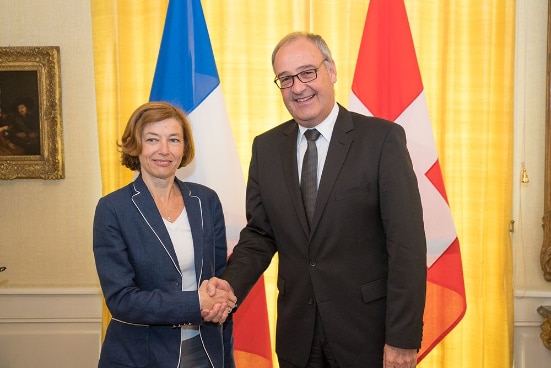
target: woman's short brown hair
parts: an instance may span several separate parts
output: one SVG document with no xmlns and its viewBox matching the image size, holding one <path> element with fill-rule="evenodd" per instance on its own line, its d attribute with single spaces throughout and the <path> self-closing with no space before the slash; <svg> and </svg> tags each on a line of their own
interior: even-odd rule
<svg viewBox="0 0 551 368">
<path fill-rule="evenodd" d="M 187 166 L 191 162 L 194 157 L 194 145 L 190 123 L 186 115 L 183 110 L 166 102 L 149 102 L 142 105 L 135 110 L 128 121 L 120 143 L 118 146 L 121 153 L 121 163 L 125 166 L 132 170 L 140 170 L 139 156 L 142 151 L 142 135 L 144 128 L 147 124 L 162 121 L 171 118 L 176 119 L 181 125 L 183 129 L 184 147 L 184 152 L 179 168 Z"/>
</svg>

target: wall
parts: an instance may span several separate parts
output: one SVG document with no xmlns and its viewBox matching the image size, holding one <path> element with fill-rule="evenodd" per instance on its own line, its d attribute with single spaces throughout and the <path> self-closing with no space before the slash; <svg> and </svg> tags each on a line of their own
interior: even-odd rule
<svg viewBox="0 0 551 368">
<path fill-rule="evenodd" d="M 515 314 L 515 367 L 548 367 L 551 360 L 551 352 L 544 348 L 539 336 L 542 317 L 535 311 L 539 305 L 551 305 L 551 283 L 544 281 L 539 261 L 539 254 L 543 238 L 542 226 L 545 162 L 545 139 L 546 77 L 548 0 L 517 0 L 515 102 L 515 158 L 513 206 L 514 231 L 511 235 L 514 259 Z M 527 170 L 530 182 L 526 184 L 520 184 L 521 170 L 523 161 Z"/>
<path fill-rule="evenodd" d="M 89 1 L 50 0 L 46 1 L 22 0 L 15 1 L 2 0 L 4 11 L 0 12 L 0 46 L 60 46 L 61 53 L 62 115 L 65 170 L 65 180 L 20 179 L 0 181 L 0 202 L 5 210 L 0 213 L 0 265 L 8 268 L 0 274 L 0 288 L 39 287 L 97 287 L 98 283 L 93 261 L 91 245 L 91 229 L 94 207 L 101 193 L 101 183 L 97 137 L 90 10 Z"/>
<path fill-rule="evenodd" d="M 544 281 L 539 263 L 539 253 L 543 238 L 542 228 L 544 180 L 545 118 L 546 94 L 547 4 L 547 0 L 532 1 L 528 0 L 517 0 L 517 21 L 515 95 L 515 170 L 516 176 L 512 178 L 514 185 L 514 209 L 515 231 L 512 238 L 515 255 L 515 283 L 517 295 L 522 296 L 523 292 L 529 290 L 551 290 L 551 284 Z M 525 162 L 530 182 L 526 184 L 520 184 L 522 160 Z"/>
<path fill-rule="evenodd" d="M 92 222 L 95 205 L 101 194 L 101 183 L 97 137 L 90 10 L 89 0 L 0 0 L 0 46 L 60 46 L 63 139 L 64 146 L 65 180 L 20 179 L 0 181 L 0 201 L 3 209 L 0 213 L 0 265 L 8 268 L 0 274 L 0 367 L 96 367 L 99 349 L 101 318 L 101 297 L 92 254 Z"/>
</svg>

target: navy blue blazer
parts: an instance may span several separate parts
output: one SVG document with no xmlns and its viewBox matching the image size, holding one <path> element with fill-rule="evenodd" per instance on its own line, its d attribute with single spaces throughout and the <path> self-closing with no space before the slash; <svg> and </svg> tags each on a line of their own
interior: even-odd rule
<svg viewBox="0 0 551 368">
<path fill-rule="evenodd" d="M 198 291 L 181 291 L 182 277 L 174 247 L 153 198 L 140 175 L 130 184 L 100 199 L 95 212 L 93 231 L 93 247 L 97 271 L 107 307 L 112 315 L 101 351 L 99 367 L 178 367 L 180 351 L 180 327 L 187 325 L 199 326 L 200 335 L 213 367 L 234 367 L 232 334 L 233 324 L 230 317 L 224 325 L 202 322 Z M 227 248 L 224 218 L 220 200 L 214 191 L 204 186 L 175 179 L 183 197 L 191 228 L 194 249 L 197 284 L 214 276 L 220 276 L 226 267 Z"/>
</svg>

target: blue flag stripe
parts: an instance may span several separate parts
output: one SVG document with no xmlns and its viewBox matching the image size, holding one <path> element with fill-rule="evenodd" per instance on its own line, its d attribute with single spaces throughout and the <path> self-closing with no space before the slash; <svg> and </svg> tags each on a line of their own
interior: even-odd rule
<svg viewBox="0 0 551 368">
<path fill-rule="evenodd" d="M 150 101 L 166 101 L 178 106 L 188 113 L 192 112 L 220 83 L 209 36 L 200 0 L 171 0 L 168 6 L 164 29 L 150 96 Z"/>
</svg>

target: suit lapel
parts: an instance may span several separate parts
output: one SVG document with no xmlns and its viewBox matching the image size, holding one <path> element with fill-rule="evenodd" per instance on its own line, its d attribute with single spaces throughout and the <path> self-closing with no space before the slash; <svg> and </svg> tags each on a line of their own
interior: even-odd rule
<svg viewBox="0 0 551 368">
<path fill-rule="evenodd" d="M 309 228 L 302 200 L 298 176 L 297 153 L 297 142 L 298 126 L 294 121 L 284 133 L 285 137 L 281 149 L 281 156 L 283 161 L 284 175 L 293 206 L 300 219 L 301 225 L 305 233 L 309 235 L 313 233 L 323 213 L 331 194 L 332 189 L 348 153 L 353 140 L 349 133 L 355 128 L 348 110 L 339 105 L 339 112 L 332 135 L 318 190 L 311 232 Z"/>
<path fill-rule="evenodd" d="M 309 228 L 306 214 L 302 200 L 298 176 L 297 153 L 297 143 L 298 127 L 295 121 L 289 125 L 288 129 L 284 131 L 284 141 L 282 145 L 280 145 L 281 149 L 282 165 L 284 169 L 284 176 L 291 198 L 290 198 L 296 213 L 299 215 L 301 225 L 306 234 L 309 234 Z"/>
<path fill-rule="evenodd" d="M 339 105 L 339 113 L 333 131 L 325 163 L 323 169 L 318 190 L 312 226 L 312 233 L 313 233 L 323 213 L 332 192 L 332 189 L 348 153 L 353 139 L 348 133 L 353 130 L 354 126 L 350 115 L 346 109 Z"/>
</svg>

